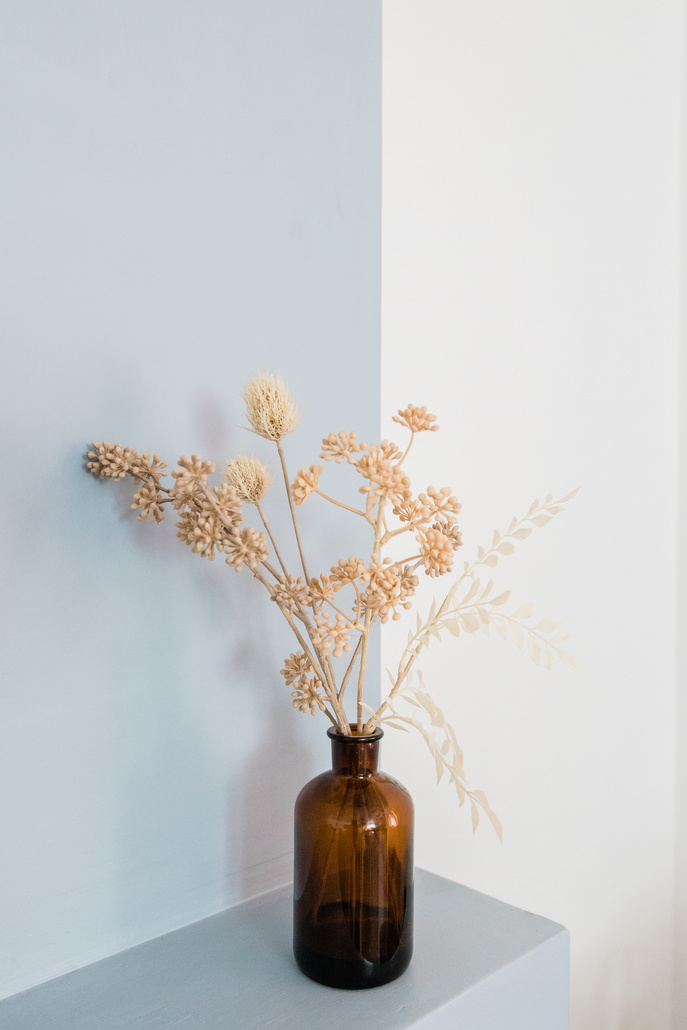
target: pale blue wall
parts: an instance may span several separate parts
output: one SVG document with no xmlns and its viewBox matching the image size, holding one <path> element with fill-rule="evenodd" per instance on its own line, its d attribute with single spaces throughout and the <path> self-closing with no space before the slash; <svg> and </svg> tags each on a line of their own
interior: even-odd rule
<svg viewBox="0 0 687 1030">
<path fill-rule="evenodd" d="M 95 481 L 80 469 L 86 442 L 103 438 L 162 453 L 170 462 L 195 450 L 220 462 L 237 449 L 272 457 L 265 443 L 241 431 L 240 385 L 258 368 L 282 372 L 301 405 L 303 425 L 289 443 L 292 470 L 317 461 L 319 439 L 331 430 L 356 429 L 363 438 L 378 435 L 379 395 L 381 3 L 377 0 L 144 0 L 6 0 L 2 7 L 3 121 L 6 301 L 2 415 L 4 460 L 2 673 L 0 731 L 0 994 L 4 995 L 195 919 L 289 877 L 292 801 L 301 784 L 326 762 L 325 723 L 293 712 L 279 669 L 293 645 L 252 578 L 198 558 L 175 538 L 172 518 L 159 528 L 137 523 L 127 510 L 130 488 Z M 339 520 L 314 499 L 302 511 L 314 569 L 364 547 L 353 516 Z"/>
</svg>

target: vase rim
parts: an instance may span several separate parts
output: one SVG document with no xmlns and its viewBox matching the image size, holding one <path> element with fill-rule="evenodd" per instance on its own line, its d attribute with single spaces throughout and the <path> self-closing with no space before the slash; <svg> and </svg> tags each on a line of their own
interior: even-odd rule
<svg viewBox="0 0 687 1030">
<path fill-rule="evenodd" d="M 351 735 L 346 735 L 342 734 L 334 727 L 327 728 L 327 734 L 331 739 L 341 743 L 369 743 L 379 741 L 383 736 L 383 730 L 378 727 L 370 734 L 364 735 L 358 735 L 356 731 L 356 724 L 350 724 L 351 731 Z"/>
</svg>

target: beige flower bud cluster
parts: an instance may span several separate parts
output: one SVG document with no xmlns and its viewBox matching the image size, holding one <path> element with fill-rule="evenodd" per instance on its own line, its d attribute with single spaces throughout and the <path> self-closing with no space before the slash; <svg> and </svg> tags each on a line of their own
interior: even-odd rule
<svg viewBox="0 0 687 1030">
<path fill-rule="evenodd" d="M 363 442 L 358 443 L 356 440 L 356 432 L 349 433 L 344 431 L 337 434 L 331 432 L 328 437 L 322 440 L 322 452 L 320 456 L 326 460 L 334 460 L 338 465 L 346 461 L 353 461 L 352 454 L 366 450 L 367 444 Z"/>
<path fill-rule="evenodd" d="M 314 616 L 316 629 L 313 637 L 313 642 L 318 649 L 326 653 L 333 649 L 333 657 L 340 657 L 344 652 L 348 652 L 353 648 L 350 642 L 353 629 L 358 628 L 357 624 L 353 624 L 337 614 L 334 621 L 329 611 L 324 611 Z"/>
<path fill-rule="evenodd" d="M 351 507 L 319 489 L 324 466 L 312 464 L 300 469 L 290 483 L 282 440 L 296 428 L 300 417 L 282 377 L 262 374 L 248 381 L 243 394 L 250 431 L 277 446 L 291 522 L 302 575 L 289 572 L 262 505 L 273 481 L 268 468 L 254 455 L 237 455 L 227 461 L 221 486 L 207 483 L 216 466 L 198 454 L 182 456 L 171 474 L 171 486 L 164 486 L 168 466 L 159 455 L 104 441 L 93 443 L 85 466 L 93 476 L 118 482 L 130 476 L 136 488 L 131 506 L 140 521 L 162 522 L 166 504 L 175 510 L 177 537 L 195 553 L 213 562 L 219 553 L 239 573 L 245 566 L 262 585 L 296 637 L 300 648 L 285 660 L 281 673 L 291 690 L 292 706 L 303 713 L 323 712 L 341 735 L 352 733 L 343 698 L 350 680 L 357 679 L 355 732 L 368 735 L 381 721 L 389 725 L 410 724 L 423 733 L 440 775 L 447 770 L 461 802 L 470 797 L 474 827 L 479 804 L 499 831 L 500 827 L 482 792 L 469 790 L 454 732 L 423 687 L 411 686 L 410 673 L 420 650 L 445 630 L 455 635 L 493 626 L 503 637 L 509 624 L 516 643 L 528 637 L 529 655 L 549 666 L 555 654 L 574 669 L 574 658 L 557 645 L 568 636 L 558 634 L 559 623 L 545 619 L 530 627 L 522 625 L 522 608 L 510 616 L 499 611 L 509 592 L 490 598 L 491 582 L 483 588 L 472 570 L 478 565 L 493 567 L 501 554 L 511 554 L 514 542 L 550 520 L 577 491 L 556 502 L 550 493 L 542 506 L 536 500 L 524 518 L 512 522 L 504 538 L 496 531 L 490 550 L 478 549 L 476 562 L 466 566 L 438 608 L 433 601 L 428 617 L 410 632 L 389 692 L 375 713 L 363 701 L 369 634 L 374 623 L 400 619 L 411 606 L 419 585 L 418 570 L 435 579 L 451 571 L 462 539 L 457 520 L 462 506 L 449 487 L 428 487 L 416 496 L 403 465 L 417 434 L 437 431 L 436 416 L 411 403 L 392 418 L 411 434 L 404 449 L 388 438 L 372 444 L 357 441 L 355 432 L 331 433 L 322 440 L 321 459 L 350 466 L 361 479 L 359 507 Z M 310 504 L 333 503 L 364 520 L 371 534 L 370 557 L 343 556 L 326 572 L 310 575 L 295 510 L 315 495 Z M 253 504 L 265 531 L 243 525 L 243 504 Z M 405 557 L 392 560 L 383 549 L 392 542 Z M 412 708 L 411 715 L 402 715 L 395 706 L 404 699 Z M 463 581 L 468 589 L 461 600 L 456 594 Z M 423 727 L 418 717 L 429 718 L 430 728 Z"/>
<path fill-rule="evenodd" d="M 189 457 L 183 456 L 179 459 L 179 466 L 172 471 L 172 477 L 176 480 L 171 493 L 174 507 L 180 509 L 192 502 L 199 488 L 203 487 L 207 481 L 207 476 L 215 471 L 215 463 L 204 461 L 198 453 Z"/>
<path fill-rule="evenodd" d="M 314 622 L 311 638 L 318 652 L 338 657 L 350 650 L 355 635 L 366 636 L 373 621 L 397 620 L 410 607 L 419 582 L 415 571 L 421 566 L 430 577 L 442 576 L 452 568 L 455 550 L 463 543 L 456 522 L 461 506 L 448 487 L 428 487 L 425 493 L 413 496 L 411 481 L 402 466 L 406 453 L 393 441 L 384 438 L 379 445 L 358 442 L 354 432 L 329 433 L 322 441 L 321 458 L 340 464 L 347 462 L 366 481 L 359 491 L 366 495 L 365 510 L 360 512 L 372 526 L 378 523 L 385 508 L 384 532 L 379 534 L 380 544 L 368 563 L 353 556 L 339 560 L 329 573 L 310 578 L 308 587 Z M 294 504 L 301 505 L 316 492 L 326 500 L 340 503 L 320 491 L 321 465 L 310 465 L 299 470 L 289 488 Z M 409 405 L 393 419 L 411 432 L 411 442 L 417 433 L 437 430 L 436 417 L 424 407 Z M 407 531 L 413 535 L 416 552 L 400 562 L 381 557 L 380 549 L 389 539 Z M 272 589 L 282 608 L 293 614 L 297 607 L 280 585 Z M 338 595 L 345 587 L 351 587 L 355 595 L 348 615 L 341 610 Z M 399 529 L 389 529 L 386 521 L 393 515 L 398 519 Z"/>
<path fill-rule="evenodd" d="M 452 566 L 454 554 L 452 540 L 440 530 L 432 527 L 428 527 L 419 531 L 417 535 L 420 543 L 420 551 L 427 574 L 433 577 L 439 576 L 449 572 Z"/>
<path fill-rule="evenodd" d="M 389 499 L 392 504 L 399 505 L 410 500 L 412 496 L 410 480 L 398 464 L 394 464 L 392 460 L 383 456 L 383 452 L 370 448 L 369 452 L 356 463 L 356 469 L 370 482 L 360 488 L 360 492 L 369 494 L 371 500 Z"/>
<path fill-rule="evenodd" d="M 317 488 L 320 476 L 322 472 L 322 466 L 311 465 L 309 469 L 305 468 L 299 470 L 291 487 L 291 493 L 294 501 L 297 505 L 301 505 Z"/>
<path fill-rule="evenodd" d="M 225 553 L 227 563 L 238 571 L 245 565 L 253 571 L 270 555 L 265 534 L 249 528 L 239 529 L 243 519 L 241 500 L 236 490 L 227 483 L 211 489 L 207 484 L 207 477 L 215 471 L 214 463 L 203 460 L 199 454 L 180 457 L 178 465 L 172 472 L 173 486 L 166 489 L 161 483 L 167 466 L 158 454 L 140 453 L 131 448 L 105 442 L 92 444 L 94 449 L 88 453 L 87 469 L 95 476 L 118 481 L 129 475 L 140 488 L 133 495 L 132 509 L 138 511 L 138 519 L 159 523 L 164 519 L 163 505 L 170 504 L 178 513 L 177 536 L 195 552 L 213 562 L 217 553 Z"/>
<path fill-rule="evenodd" d="M 115 482 L 124 478 L 131 468 L 132 460 L 135 461 L 136 453 L 131 447 L 123 447 L 119 444 L 111 444 L 106 441 L 93 443 L 94 450 L 88 451 L 87 469 L 95 476 L 102 478 L 110 478 Z"/>
<path fill-rule="evenodd" d="M 291 695 L 293 699 L 292 706 L 304 713 L 310 712 L 314 716 L 317 710 L 325 711 L 325 698 L 317 692 L 321 686 L 321 681 L 310 661 L 303 652 L 293 653 L 286 659 L 281 673 L 285 678 L 287 686 L 293 685 L 295 688 Z"/>
<path fill-rule="evenodd" d="M 440 428 L 432 423 L 436 423 L 436 416 L 428 413 L 426 406 L 418 407 L 411 404 L 406 409 L 398 411 L 397 415 L 393 416 L 392 420 L 407 427 L 411 432 L 436 431 Z"/>
<path fill-rule="evenodd" d="M 296 579 L 293 575 L 279 577 L 277 581 L 271 588 L 271 599 L 277 603 L 281 609 L 291 614 L 306 608 L 312 603 L 312 597 L 301 576 Z"/>
<path fill-rule="evenodd" d="M 288 481 L 282 441 L 298 424 L 299 414 L 282 377 L 260 374 L 249 381 L 243 392 L 247 421 L 252 432 L 277 445 L 303 572 L 297 577 L 288 572 L 261 507 L 273 481 L 267 466 L 254 455 L 237 455 L 226 462 L 223 484 L 211 487 L 208 482 L 216 466 L 198 454 L 182 456 L 171 474 L 172 486 L 162 484 L 168 466 L 158 455 L 103 441 L 89 450 L 87 468 L 94 476 L 120 481 L 130 475 L 136 487 L 131 506 L 140 521 L 161 522 L 168 503 L 177 512 L 176 535 L 195 553 L 213 562 L 219 554 L 238 572 L 246 566 L 263 585 L 300 640 L 301 649 L 290 656 L 281 672 L 293 688 L 294 706 L 303 711 L 324 710 L 342 733 L 349 730 L 341 699 L 352 665 L 360 654 L 359 691 L 363 676 L 368 637 L 373 621 L 397 620 L 412 604 L 421 567 L 432 578 L 449 572 L 461 538 L 456 521 L 461 506 L 448 487 L 428 489 L 416 496 L 402 464 L 416 434 L 436 430 L 436 417 L 414 404 L 400 410 L 393 419 L 411 432 L 405 451 L 389 438 L 369 445 L 358 441 L 354 432 L 331 433 L 322 440 L 321 459 L 351 466 L 362 479 L 363 508 L 340 505 L 365 519 L 375 534 L 370 558 L 343 557 L 325 573 L 309 576 L 296 520 L 296 509 L 316 493 L 326 502 L 341 503 L 319 490 L 324 466 L 313 464 L 299 469 L 292 482 Z M 383 555 L 383 548 L 391 539 L 404 535 L 412 544 L 406 557 L 399 561 Z M 341 689 L 336 686 L 332 661 L 352 652 L 356 648 Z M 266 531 L 243 525 L 243 504 L 254 504 Z M 268 536 L 274 551 L 276 568 L 271 565 Z"/>
</svg>

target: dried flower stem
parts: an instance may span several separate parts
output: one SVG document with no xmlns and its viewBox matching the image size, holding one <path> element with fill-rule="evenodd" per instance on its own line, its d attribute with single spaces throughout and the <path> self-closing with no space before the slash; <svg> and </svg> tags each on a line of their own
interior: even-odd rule
<svg viewBox="0 0 687 1030">
<path fill-rule="evenodd" d="M 234 531 L 235 527 L 221 509 L 210 487 L 205 482 L 201 485 L 205 495 L 215 510 L 219 519 L 225 527 L 230 531 Z"/>
<path fill-rule="evenodd" d="M 338 694 L 339 700 L 342 700 L 345 691 L 349 681 L 353 669 L 363 644 L 364 637 L 362 634 L 358 640 L 357 644 L 343 678 Z"/>
<path fill-rule="evenodd" d="M 387 531 L 381 539 L 380 546 L 385 546 L 388 541 L 394 537 L 414 529 L 417 525 L 421 525 L 424 520 L 422 519 L 416 519 L 418 520 L 411 521 L 396 529 L 395 530 Z"/>
<path fill-rule="evenodd" d="M 172 470 L 173 490 L 161 485 L 168 465 L 157 455 L 105 441 L 94 443 L 85 468 L 96 477 L 117 482 L 130 475 L 137 487 L 131 506 L 139 520 L 160 521 L 165 517 L 161 506 L 168 503 L 178 510 L 177 536 L 195 552 L 211 560 L 221 551 L 237 572 L 245 565 L 270 593 L 302 649 L 286 658 L 282 673 L 288 685 L 295 684 L 293 706 L 304 712 L 322 711 L 342 735 L 370 733 L 380 722 L 402 729 L 412 725 L 423 737 L 436 764 L 438 783 L 447 772 L 461 803 L 469 797 L 475 829 L 481 806 L 500 836 L 500 825 L 481 790 L 469 790 L 455 733 L 427 691 L 415 663 L 433 639 L 492 631 L 526 649 L 534 662 L 550 668 L 555 657 L 574 670 L 575 658 L 559 646 L 569 638 L 556 620 L 545 618 L 528 624 L 537 606 L 525 604 L 508 614 L 504 610 L 510 591 L 492 597 L 493 580 L 483 586 L 475 571 L 481 565 L 493 568 L 536 528 L 548 523 L 578 491 L 556 501 L 550 492 L 541 505 L 536 499 L 522 518 L 513 518 L 504 534 L 495 530 L 490 549 L 478 548 L 475 562 L 467 563 L 438 608 L 436 599 L 423 621 L 418 614 L 416 632 L 410 632 L 395 673 L 389 672 L 391 688 L 376 712 L 362 700 L 371 625 L 400 617 L 419 585 L 416 569 L 434 577 L 450 572 L 462 540 L 456 518 L 462 507 L 448 486 L 413 495 L 409 478 L 401 469 L 418 433 L 437 431 L 436 416 L 412 404 L 392 419 L 411 432 L 405 451 L 389 440 L 369 445 L 356 442 L 354 432 L 331 433 L 323 442 L 322 459 L 346 462 L 367 481 L 360 489 L 366 498 L 360 509 L 337 500 L 317 488 L 322 466 L 303 467 L 290 485 L 282 440 L 298 423 L 298 412 L 281 377 L 261 375 L 249 381 L 243 395 L 251 430 L 277 446 L 295 537 L 305 582 L 289 574 L 261 503 L 272 481 L 267 469 L 253 456 L 238 455 L 226 463 L 225 485 L 213 491 L 206 482 L 216 465 L 197 454 L 179 457 L 179 468 Z M 340 508 L 364 518 L 373 528 L 374 540 L 370 562 L 350 555 L 311 580 L 295 511 L 314 492 Z M 394 538 L 410 531 L 415 541 L 407 549 L 419 552 L 398 560 L 382 559 L 383 547 Z M 357 674 L 356 721 L 351 727 L 342 701 L 353 674 Z M 254 503 L 265 531 L 241 526 L 243 518 L 241 503 Z M 350 650 L 355 633 L 359 634 L 339 687 L 332 660 Z M 346 615 L 340 589 L 352 585 L 356 596 Z M 396 701 L 411 705 L 413 712 L 397 711 Z M 276 568 L 266 559 L 273 553 Z"/>
<path fill-rule="evenodd" d="M 410 451 L 414 438 L 416 434 L 415 431 L 411 430 L 411 434 L 409 442 L 405 451 L 400 459 L 396 464 L 400 467 L 404 461 Z"/>
<path fill-rule="evenodd" d="M 279 606 L 282 613 L 297 639 L 304 653 L 315 670 L 319 669 L 322 674 L 322 684 L 328 700 L 337 716 L 337 720 L 333 720 L 341 733 L 341 722 L 347 725 L 346 716 L 337 694 L 336 687 L 332 687 L 322 663 L 317 661 L 290 615 L 285 609 Z M 254 575 L 269 590 L 269 585 L 258 569 L 254 569 Z"/>
<path fill-rule="evenodd" d="M 280 460 L 293 526 L 306 583 L 310 583 L 310 578 L 307 567 L 297 522 L 294 504 L 291 494 L 289 477 L 286 467 L 285 458 L 281 441 L 277 439 L 276 444 Z M 315 607 L 313 602 L 313 611 L 315 611 Z"/>
<path fill-rule="evenodd" d="M 357 695 L 357 732 L 360 736 L 363 731 L 363 690 L 367 656 L 369 634 L 372 618 L 372 606 L 368 604 L 366 609 L 361 653 Z M 372 557 L 374 561 L 378 561 L 380 548 L 380 535 L 381 525 L 386 498 L 380 497 L 375 525 L 375 533 Z"/>
<path fill-rule="evenodd" d="M 324 499 L 346 510 L 359 515 L 366 519 L 370 524 L 374 524 L 374 521 L 369 514 L 358 509 L 349 506 L 342 502 L 338 501 L 324 493 L 316 487 L 313 491 Z"/>
<path fill-rule="evenodd" d="M 457 584 L 451 588 L 435 616 L 425 622 L 410 639 L 407 644 L 400 661 L 396 680 L 388 696 L 382 703 L 375 714 L 365 725 L 364 733 L 371 733 L 385 710 L 389 707 L 391 702 L 407 678 L 418 655 L 418 650 L 412 651 L 405 667 L 401 668 L 404 659 L 410 649 L 413 641 L 420 639 L 427 631 L 429 625 L 440 619 L 443 615 L 447 614 L 448 606 L 455 595 Z"/>
<path fill-rule="evenodd" d="M 288 578 L 288 572 L 277 545 L 261 505 L 259 502 L 255 502 L 255 506 L 270 540 L 273 548 L 283 572 L 284 576 Z"/>
<path fill-rule="evenodd" d="M 295 535 L 306 583 L 310 583 L 310 577 L 308 571 L 297 522 L 294 504 L 290 488 L 290 482 L 286 465 L 283 447 L 281 440 L 275 440 L 279 456 Z M 323 671 L 326 671 L 326 679 L 333 693 L 337 693 L 331 661 L 328 653 L 321 653 Z M 349 725 L 344 713 L 343 721 L 339 731 L 345 735 L 350 735 Z M 311 606 L 314 614 L 316 614 L 316 606 L 313 599 Z"/>
</svg>

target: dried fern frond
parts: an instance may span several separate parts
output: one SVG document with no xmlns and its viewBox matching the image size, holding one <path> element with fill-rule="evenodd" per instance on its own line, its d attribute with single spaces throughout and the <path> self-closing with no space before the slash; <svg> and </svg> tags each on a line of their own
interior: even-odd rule
<svg viewBox="0 0 687 1030">
<path fill-rule="evenodd" d="M 535 527 L 540 528 L 544 526 L 563 510 L 563 505 L 574 497 L 581 487 L 577 487 L 561 499 L 553 501 L 553 494 L 549 493 L 542 505 L 537 498 L 532 503 L 526 515 L 521 518 L 513 517 L 507 530 L 502 534 L 495 530 L 490 548 L 486 550 L 481 546 L 477 548 L 477 560 L 471 565 L 465 564 L 464 575 L 470 575 L 479 564 L 494 568 L 498 563 L 500 557 L 512 554 L 515 548 L 514 541 L 519 541 L 527 538 Z"/>
<path fill-rule="evenodd" d="M 268 470 L 255 456 L 240 455 L 227 462 L 223 485 L 210 488 L 207 479 L 216 466 L 198 455 L 182 456 L 173 472 L 171 489 L 161 485 L 168 466 L 159 455 L 104 441 L 91 445 L 86 468 L 96 477 L 118 481 L 131 476 L 136 487 L 131 506 L 140 521 L 161 522 L 168 503 L 178 512 L 177 536 L 195 552 L 211 561 L 220 552 L 238 572 L 245 565 L 268 592 L 298 640 L 300 651 L 289 657 L 282 672 L 293 689 L 293 706 L 304 712 L 324 711 L 341 733 L 349 733 L 349 722 L 341 700 L 355 666 L 357 679 L 357 729 L 363 732 L 363 710 L 370 714 L 365 730 L 380 723 L 420 732 L 433 757 L 439 780 L 448 776 L 463 804 L 469 798 L 475 827 L 483 810 L 500 836 L 500 825 L 481 791 L 471 789 L 465 777 L 462 754 L 451 726 L 425 688 L 415 666 L 425 647 L 449 633 L 454 636 L 494 633 L 526 650 L 534 662 L 550 668 L 556 658 L 575 670 L 575 658 L 561 646 L 570 638 L 552 618 L 536 619 L 533 604 L 505 611 L 510 592 L 495 593 L 493 581 L 483 584 L 477 574 L 480 566 L 492 568 L 533 532 L 556 516 L 577 490 L 556 501 L 549 493 L 542 504 L 536 499 L 522 518 L 514 518 L 504 533 L 494 532 L 490 548 L 478 547 L 475 562 L 467 563 L 441 603 L 434 599 L 425 618 L 418 615 L 391 681 L 391 690 L 375 713 L 363 701 L 369 633 L 374 622 L 399 618 L 412 604 L 421 567 L 432 578 L 451 572 L 462 539 L 457 520 L 462 505 L 447 486 L 415 495 L 403 465 L 417 434 L 437 431 L 436 416 L 412 403 L 392 418 L 410 432 L 405 452 L 389 438 L 366 445 L 352 432 L 331 433 L 322 440 L 321 459 L 352 465 L 363 481 L 364 506 L 353 508 L 318 489 L 322 465 L 302 467 L 291 482 L 281 440 L 299 424 L 299 413 L 281 376 L 259 374 L 248 381 L 242 394 L 250 431 L 276 444 L 303 576 L 295 578 L 288 570 L 261 503 L 273 481 Z M 365 519 L 374 532 L 369 558 L 346 557 L 330 568 L 330 575 L 310 576 L 295 511 L 312 493 Z M 242 502 L 255 504 L 265 532 L 242 526 Z M 384 555 L 385 546 L 402 534 L 412 552 L 394 560 Z M 331 660 L 352 651 L 339 686 Z M 268 560 L 268 542 L 275 556 L 274 567 Z M 346 614 L 346 595 L 352 603 Z"/>
<path fill-rule="evenodd" d="M 455 731 L 439 707 L 426 689 L 420 673 L 417 672 L 419 687 L 408 684 L 391 705 L 389 714 L 377 720 L 398 728 L 409 726 L 419 733 L 431 754 L 435 764 L 438 785 L 446 775 L 455 790 L 461 807 L 467 799 L 470 803 L 473 833 L 479 823 L 479 808 L 487 816 L 500 840 L 502 840 L 502 827 L 500 821 L 491 808 L 484 792 L 470 787 L 465 773 L 463 753 L 457 742 Z M 396 706 L 400 700 L 414 708 L 414 713 L 410 715 L 401 713 Z M 420 715 L 426 720 L 423 724 Z"/>
</svg>

